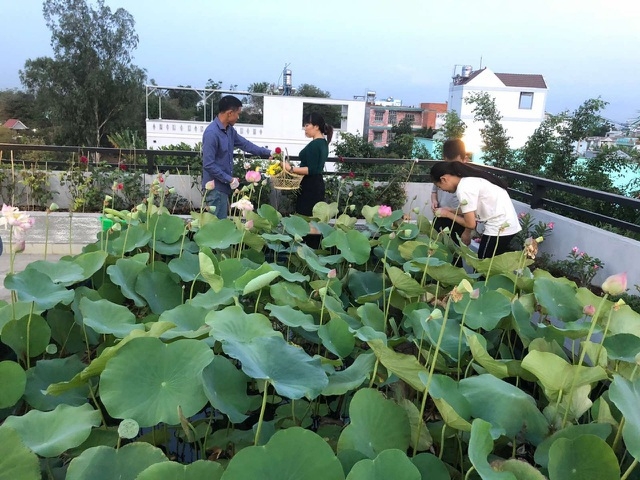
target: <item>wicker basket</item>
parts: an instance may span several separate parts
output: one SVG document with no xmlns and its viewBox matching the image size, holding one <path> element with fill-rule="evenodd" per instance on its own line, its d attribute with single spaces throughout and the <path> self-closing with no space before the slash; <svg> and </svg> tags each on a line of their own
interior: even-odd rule
<svg viewBox="0 0 640 480">
<path fill-rule="evenodd" d="M 278 190 L 297 190 L 300 186 L 301 182 L 305 175 L 300 175 L 292 173 L 288 171 L 284 168 L 284 163 L 287 159 L 288 155 L 285 148 L 282 161 L 283 165 L 282 170 L 277 174 L 270 176 L 273 187 Z"/>
</svg>

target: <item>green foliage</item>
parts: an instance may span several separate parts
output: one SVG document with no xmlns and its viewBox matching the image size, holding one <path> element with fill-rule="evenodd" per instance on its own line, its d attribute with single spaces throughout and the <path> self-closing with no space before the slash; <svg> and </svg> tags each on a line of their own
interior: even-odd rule
<svg viewBox="0 0 640 480">
<path fill-rule="evenodd" d="M 19 171 L 20 178 L 19 182 L 26 187 L 26 205 L 35 208 L 45 210 L 51 202 L 54 193 L 50 188 L 50 173 L 45 170 L 40 170 L 33 163 L 29 169 L 23 169 Z"/>
<path fill-rule="evenodd" d="M 547 256 L 543 256 L 536 261 L 540 266 L 559 276 L 564 276 L 571 280 L 575 281 L 578 286 L 585 287 L 589 287 L 595 275 L 604 267 L 604 263 L 597 257 L 593 257 L 585 252 L 578 249 L 578 247 L 574 247 L 564 260 L 552 260 Z"/>
<path fill-rule="evenodd" d="M 464 102 L 473 105 L 474 120 L 477 122 L 483 122 L 484 126 L 480 129 L 480 133 L 483 143 L 482 149 L 483 155 L 483 160 L 485 164 L 501 168 L 509 168 L 513 161 L 513 152 L 509 146 L 509 142 L 510 138 L 501 123 L 502 117 L 497 109 L 494 98 L 485 92 L 477 92 L 471 94 Z"/>
<path fill-rule="evenodd" d="M 536 222 L 531 214 L 527 212 L 528 213 L 523 213 L 518 216 L 519 222 L 522 230 L 516 234 L 512 241 L 511 247 L 512 246 L 514 250 L 522 250 L 525 246 L 525 242 L 528 238 L 537 239 L 541 237 L 544 239 L 552 233 L 554 225 L 553 222 L 546 223 L 541 221 Z"/>
<path fill-rule="evenodd" d="M 114 12 L 100 0 L 95 7 L 84 0 L 45 0 L 43 9 L 45 21 L 51 32 L 51 41 L 54 56 L 27 60 L 20 76 L 23 84 L 37 99 L 37 108 L 48 113 L 48 118 L 55 127 L 55 138 L 59 144 L 82 145 L 102 145 L 106 139 L 106 135 L 123 127 L 143 124 L 144 89 L 143 85 L 146 75 L 142 69 L 132 64 L 131 53 L 137 47 L 138 39 L 134 29 L 134 19 L 125 9 L 118 9 Z"/>
</svg>

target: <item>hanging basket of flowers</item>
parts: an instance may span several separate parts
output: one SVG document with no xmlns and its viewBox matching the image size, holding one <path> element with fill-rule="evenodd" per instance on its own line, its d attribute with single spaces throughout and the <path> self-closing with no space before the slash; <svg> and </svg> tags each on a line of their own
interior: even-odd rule
<svg viewBox="0 0 640 480">
<path fill-rule="evenodd" d="M 304 176 L 292 173 L 283 168 L 284 163 L 288 160 L 288 154 L 285 148 L 284 152 L 279 147 L 277 147 L 273 156 L 274 162 L 267 168 L 267 173 L 270 177 L 273 188 L 280 190 L 297 190 Z"/>
</svg>

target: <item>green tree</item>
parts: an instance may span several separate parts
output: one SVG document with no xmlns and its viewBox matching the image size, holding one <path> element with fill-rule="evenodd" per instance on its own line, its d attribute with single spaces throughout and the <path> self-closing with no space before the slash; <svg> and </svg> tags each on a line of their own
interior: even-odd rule
<svg viewBox="0 0 640 480">
<path fill-rule="evenodd" d="M 251 95 L 246 97 L 243 101 L 245 103 L 239 121 L 240 123 L 259 124 L 263 124 L 264 106 L 264 99 L 263 95 Z M 267 82 L 257 82 L 250 84 L 246 91 L 253 93 L 257 93 L 266 94 L 270 91 L 271 85 Z"/>
<path fill-rule="evenodd" d="M 485 164 L 501 168 L 512 168 L 514 160 L 514 154 L 509 145 L 510 138 L 507 133 L 501 122 L 502 117 L 497 109 L 494 98 L 490 96 L 487 92 L 477 92 L 472 94 L 464 101 L 468 104 L 473 105 L 474 120 L 477 122 L 483 122 L 484 126 L 480 129 L 480 133 L 483 144 L 482 148 L 483 156 L 483 160 Z"/>
<path fill-rule="evenodd" d="M 434 146 L 434 157 L 437 159 L 442 159 L 442 148 L 444 140 L 451 139 L 461 139 L 464 135 L 467 126 L 460 118 L 455 110 L 450 110 L 445 115 L 445 121 L 441 133 L 438 137 L 439 139 Z"/>
<path fill-rule="evenodd" d="M 303 118 L 313 112 L 319 113 L 325 120 L 325 122 L 331 125 L 335 128 L 340 128 L 342 119 L 342 107 L 338 105 L 315 104 L 310 102 L 303 104 Z M 300 85 L 295 91 L 295 95 L 299 96 L 317 98 L 331 98 L 331 95 L 329 91 L 325 91 L 314 85 L 304 83 Z"/>
<path fill-rule="evenodd" d="M 36 96 L 40 107 L 57 127 L 58 142 L 79 145 L 101 145 L 106 139 L 106 135 L 125 126 L 138 125 L 142 128 L 144 117 L 144 83 L 146 76 L 144 70 L 132 64 L 131 52 L 137 47 L 138 39 L 134 29 L 134 19 L 126 10 L 119 8 L 114 12 L 101 0 L 97 0 L 95 9 L 84 0 L 44 0 L 43 12 L 46 23 L 51 32 L 51 44 L 53 48 L 53 58 L 43 57 L 27 60 L 20 75 L 23 85 Z"/>
</svg>

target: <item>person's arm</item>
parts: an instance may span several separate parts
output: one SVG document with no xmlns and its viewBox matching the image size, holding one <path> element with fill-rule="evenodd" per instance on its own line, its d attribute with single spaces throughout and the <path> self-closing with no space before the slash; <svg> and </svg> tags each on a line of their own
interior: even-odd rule
<svg viewBox="0 0 640 480">
<path fill-rule="evenodd" d="M 270 150 L 266 148 L 260 147 L 249 141 L 243 137 L 236 133 L 235 134 L 234 143 L 234 147 L 242 149 L 243 151 L 254 155 L 266 157 L 270 157 L 272 154 Z"/>
<path fill-rule="evenodd" d="M 472 211 L 464 213 L 460 213 L 456 214 L 456 212 L 445 208 L 439 208 L 436 212 L 437 216 L 446 218 L 456 222 L 461 225 L 467 229 L 474 229 L 476 226 L 476 218 L 475 211 Z"/>
<path fill-rule="evenodd" d="M 202 149 L 203 155 L 203 168 L 217 181 L 224 183 L 230 183 L 233 181 L 233 177 L 225 173 L 216 161 L 216 152 L 218 151 L 219 143 L 219 138 L 214 134 L 210 132 L 206 133 L 203 137 L 203 145 Z"/>
<path fill-rule="evenodd" d="M 434 184 L 432 189 L 431 198 L 432 210 L 434 210 L 439 207 L 439 204 L 437 194 L 438 187 Z"/>
</svg>

